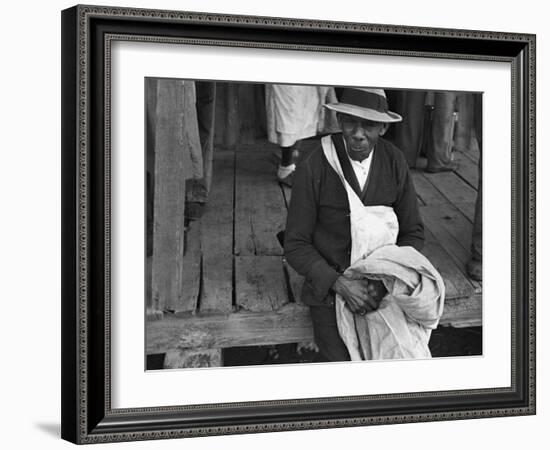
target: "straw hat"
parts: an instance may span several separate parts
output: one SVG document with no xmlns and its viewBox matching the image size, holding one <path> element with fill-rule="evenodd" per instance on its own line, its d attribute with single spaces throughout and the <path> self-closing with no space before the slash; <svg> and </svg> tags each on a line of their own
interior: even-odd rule
<svg viewBox="0 0 550 450">
<path fill-rule="evenodd" d="M 324 104 L 326 108 L 337 112 L 354 116 L 376 122 L 389 123 L 402 121 L 402 117 L 398 114 L 388 110 L 388 105 L 385 93 L 383 89 L 362 88 L 345 88 L 342 93 L 341 101 L 336 103 Z"/>
</svg>

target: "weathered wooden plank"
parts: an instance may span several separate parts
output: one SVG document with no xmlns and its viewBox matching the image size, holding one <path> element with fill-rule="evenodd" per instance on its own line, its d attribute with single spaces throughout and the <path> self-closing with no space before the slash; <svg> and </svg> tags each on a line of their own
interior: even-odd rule
<svg viewBox="0 0 550 450">
<path fill-rule="evenodd" d="M 466 157 L 464 153 L 460 151 L 454 151 L 454 160 L 458 165 L 456 172 L 461 178 L 469 184 L 472 188 L 477 190 L 478 184 L 478 165 L 471 160 L 470 158 Z"/>
<path fill-rule="evenodd" d="M 451 257 L 468 280 L 472 284 L 475 293 L 481 293 L 481 284 L 478 282 L 469 278 L 466 273 L 466 264 L 471 256 L 469 251 L 465 248 L 464 243 L 460 241 L 455 234 L 445 227 L 445 223 L 450 219 L 444 219 L 443 217 L 451 217 L 444 214 L 442 218 L 441 207 L 437 206 L 429 206 L 421 208 L 421 212 L 425 225 Z M 467 227 L 471 231 L 471 225 L 464 223 L 462 225 Z M 454 228 L 454 224 L 450 223 L 450 227 Z"/>
<path fill-rule="evenodd" d="M 264 144 L 258 139 L 265 138 L 266 132 L 266 114 L 264 84 L 217 82 L 216 105 L 216 131 L 215 140 L 216 146 L 230 148 L 244 144 L 255 150 L 255 146 Z"/>
<path fill-rule="evenodd" d="M 192 368 L 215 367 L 219 367 L 223 366 L 222 352 L 221 349 L 186 349 L 184 350 L 170 350 L 166 352 L 163 367 L 165 369 Z"/>
<path fill-rule="evenodd" d="M 455 286 L 455 272 L 459 270 L 445 251 L 427 230 L 427 238 L 422 253 L 432 264 L 439 272 L 443 279 L 445 284 L 446 298 L 454 298 L 467 296 L 462 293 L 459 286 Z"/>
<path fill-rule="evenodd" d="M 200 153 L 200 142 L 194 102 L 194 85 L 182 81 L 160 79 L 156 80 L 157 98 L 155 108 L 150 111 L 154 124 L 153 128 L 155 157 L 154 182 L 153 262 L 152 267 L 152 310 L 163 311 L 166 306 L 175 302 L 185 309 L 189 308 L 181 304 L 182 296 L 186 288 L 183 278 L 183 262 L 185 226 L 184 221 L 185 197 L 185 180 L 192 175 L 190 155 Z"/>
<path fill-rule="evenodd" d="M 227 96 L 226 91 L 227 87 L 227 83 L 223 82 L 216 82 L 215 120 L 214 147 L 217 149 L 226 147 L 225 140 L 225 135 L 227 108 L 226 104 Z"/>
<path fill-rule="evenodd" d="M 216 152 L 213 164 L 213 181 L 209 197 L 202 219 L 202 229 L 201 244 L 203 259 L 202 270 L 203 285 L 200 301 L 200 311 L 209 311 L 230 312 L 232 308 L 233 282 L 233 203 L 234 181 L 234 152 Z"/>
<path fill-rule="evenodd" d="M 278 344 L 308 341 L 313 339 L 310 316 L 308 307 L 291 303 L 284 306 L 275 312 L 254 313 L 243 311 L 228 314 L 190 315 L 179 317 L 168 318 L 164 320 L 147 323 L 146 329 L 147 337 L 146 342 L 148 354 L 162 353 L 168 350 L 192 348 L 224 348 L 236 346 L 249 346 Z"/>
<path fill-rule="evenodd" d="M 262 122 L 265 123 L 266 108 L 265 103 L 265 93 L 259 88 L 263 87 L 255 84 L 247 83 L 240 83 L 238 92 L 239 110 L 239 114 L 241 119 L 240 128 L 240 142 L 254 144 L 262 132 L 261 128 Z"/>
<path fill-rule="evenodd" d="M 411 174 L 417 195 L 419 196 L 425 205 L 434 205 L 447 203 L 448 201 L 435 187 L 434 185 L 423 176 L 422 172 L 416 170 L 412 170 Z"/>
<path fill-rule="evenodd" d="M 236 152 L 235 234 L 235 255 L 282 255 L 283 251 L 275 235 L 284 228 L 286 219 L 286 209 L 282 192 L 275 178 L 275 167 L 269 160 L 270 153 L 266 152 Z"/>
<path fill-rule="evenodd" d="M 453 172 L 442 172 L 433 174 L 427 173 L 423 173 L 423 176 L 435 186 L 439 192 L 440 192 L 448 199 L 450 203 L 457 204 L 475 204 L 477 191 L 465 182 Z"/>
<path fill-rule="evenodd" d="M 475 200 L 478 192 L 474 190 L 454 173 L 449 173 L 429 174 L 418 171 L 413 171 L 412 174 L 414 184 L 418 194 L 426 205 L 442 205 L 452 203 L 472 222 L 475 209 Z M 446 186 L 444 178 L 440 176 L 444 176 L 453 182 Z M 465 194 L 460 192 L 462 190 L 468 191 Z M 453 189 L 459 190 L 455 193 Z"/>
<path fill-rule="evenodd" d="M 146 351 L 148 355 L 181 349 L 197 348 L 202 350 L 209 348 L 217 349 L 238 346 L 270 345 L 309 341 L 313 340 L 309 308 L 303 305 L 287 304 L 276 312 L 262 313 L 239 312 L 226 315 L 222 314 L 210 315 L 187 315 L 183 317 L 174 317 L 147 323 Z M 482 305 L 480 296 L 474 296 L 466 299 L 447 299 L 440 325 L 457 327 L 482 325 Z"/>
<path fill-rule="evenodd" d="M 469 298 L 455 299 L 446 299 L 443 314 L 440 320 L 440 325 L 445 326 L 452 326 L 458 328 L 482 325 L 482 301 L 480 295 L 476 295 Z"/>
<path fill-rule="evenodd" d="M 181 275 L 182 289 L 179 295 L 167 299 L 165 305 L 165 310 L 175 312 L 195 311 L 198 301 L 200 288 L 201 266 L 201 221 L 192 221 L 186 231 L 185 242 L 185 252 L 181 261 L 182 267 Z"/>
<path fill-rule="evenodd" d="M 458 298 L 469 297 L 473 295 L 475 290 L 473 285 L 456 262 L 432 233 L 428 228 L 426 231 L 427 241 L 426 250 L 425 254 L 432 263 L 440 272 L 445 282 L 446 288 L 446 298 Z M 452 285 L 455 289 L 447 290 Z"/>
<path fill-rule="evenodd" d="M 152 296 L 152 255 L 146 255 L 145 276 L 145 301 L 146 309 L 151 311 L 152 313 L 154 312 Z M 161 312 L 163 311 L 158 311 Z"/>
<path fill-rule="evenodd" d="M 237 307 L 251 312 L 270 311 L 276 311 L 289 301 L 285 286 L 286 288 L 281 257 L 277 256 L 241 256 L 235 258 L 235 294 Z"/>
<path fill-rule="evenodd" d="M 237 144 L 239 139 L 239 136 L 241 120 L 239 113 L 239 102 L 238 95 L 239 85 L 235 83 L 227 83 L 225 90 L 226 97 L 225 102 L 226 111 L 225 120 L 225 144 L 230 147 Z"/>
<path fill-rule="evenodd" d="M 469 202 L 457 202 L 452 205 L 454 206 L 472 223 L 473 223 L 475 214 L 475 203 Z"/>
<path fill-rule="evenodd" d="M 463 213 L 454 206 L 448 203 L 442 205 L 422 207 L 423 214 L 429 215 L 432 221 L 436 221 L 442 225 L 468 253 L 470 251 L 472 228 L 472 223 L 465 217 Z"/>
</svg>

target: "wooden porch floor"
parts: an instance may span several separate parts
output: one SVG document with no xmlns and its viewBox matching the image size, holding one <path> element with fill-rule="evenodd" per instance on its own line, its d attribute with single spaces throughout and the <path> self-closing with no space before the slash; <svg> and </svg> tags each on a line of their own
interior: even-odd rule
<svg viewBox="0 0 550 450">
<path fill-rule="evenodd" d="M 183 283 L 188 287 L 181 298 L 169 300 L 162 321 L 147 321 L 147 353 L 154 353 L 177 347 L 221 348 L 231 346 L 272 344 L 312 340 L 307 307 L 299 303 L 300 277 L 290 268 L 285 265 L 282 257 L 283 251 L 276 237 L 277 233 L 284 229 L 290 190 L 279 185 L 275 179 L 277 146 L 265 143 L 257 145 L 242 145 L 234 150 L 217 150 L 215 154 L 212 189 L 202 219 L 191 222 L 186 234 Z M 430 174 L 416 169 L 412 174 L 419 199 L 427 235 L 424 253 L 444 277 L 447 293 L 445 311 L 440 325 L 462 326 L 481 325 L 481 284 L 466 276 L 465 265 L 468 261 L 477 184 L 477 154 L 455 152 L 455 160 L 459 165 L 457 172 Z M 311 143 L 304 142 L 303 148 L 306 152 Z"/>
</svg>

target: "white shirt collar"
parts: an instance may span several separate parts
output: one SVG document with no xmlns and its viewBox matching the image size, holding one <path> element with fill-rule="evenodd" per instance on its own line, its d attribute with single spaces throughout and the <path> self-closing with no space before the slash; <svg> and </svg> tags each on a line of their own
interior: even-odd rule
<svg viewBox="0 0 550 450">
<path fill-rule="evenodd" d="M 367 181 L 370 170 L 371 163 L 373 158 L 372 158 L 375 148 L 371 151 L 368 157 L 359 162 L 350 158 L 347 149 L 347 145 L 344 139 L 344 144 L 347 156 L 350 162 L 355 174 L 359 184 L 361 190 L 363 190 L 365 185 Z"/>
</svg>

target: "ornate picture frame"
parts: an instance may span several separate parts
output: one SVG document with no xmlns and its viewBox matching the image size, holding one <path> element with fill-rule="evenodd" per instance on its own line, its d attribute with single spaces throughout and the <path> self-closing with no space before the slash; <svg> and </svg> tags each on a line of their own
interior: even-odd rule
<svg viewBox="0 0 550 450">
<path fill-rule="evenodd" d="M 535 414 L 535 35 L 525 34 L 318 21 L 90 6 L 76 6 L 62 12 L 62 437 L 77 444 L 338 427 Z M 428 58 L 505 62 L 511 66 L 511 135 L 512 139 L 511 208 L 512 245 L 511 322 L 511 386 L 473 389 L 268 400 L 130 408 L 112 408 L 112 381 L 111 334 L 116 324 L 111 323 L 111 186 L 113 174 L 111 170 L 111 45 L 118 41 L 203 45 L 265 49 L 302 50 L 306 59 L 309 51 Z"/>
</svg>

